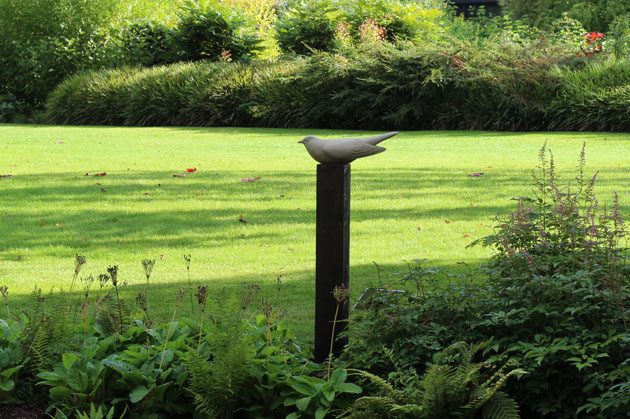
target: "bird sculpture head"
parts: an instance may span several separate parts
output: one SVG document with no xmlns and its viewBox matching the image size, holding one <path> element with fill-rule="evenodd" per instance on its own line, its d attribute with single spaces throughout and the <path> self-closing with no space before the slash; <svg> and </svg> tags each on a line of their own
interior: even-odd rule
<svg viewBox="0 0 630 419">
<path fill-rule="evenodd" d="M 317 138 L 317 137 L 310 135 L 305 137 L 301 140 L 297 142 L 302 144 L 306 145 L 305 146 L 311 141 Z"/>
</svg>

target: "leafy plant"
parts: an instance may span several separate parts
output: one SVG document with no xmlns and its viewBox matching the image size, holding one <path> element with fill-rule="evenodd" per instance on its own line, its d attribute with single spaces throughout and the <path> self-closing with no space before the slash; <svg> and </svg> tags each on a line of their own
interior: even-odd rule
<svg viewBox="0 0 630 419">
<path fill-rule="evenodd" d="M 373 374 L 357 369 L 353 373 L 372 382 L 378 390 L 376 396 L 365 396 L 356 400 L 341 416 L 351 418 L 404 418 L 408 417 L 423 418 L 444 418 L 453 417 L 472 418 L 479 414 L 483 418 L 519 418 L 518 407 L 508 395 L 498 390 L 513 376 L 526 374 L 525 370 L 515 369 L 505 372 L 507 364 L 493 371 L 490 364 L 483 362 L 472 363 L 474 355 L 490 343 L 489 341 L 476 345 L 469 345 L 463 342 L 453 344 L 437 355 L 437 362 L 430 367 L 422 379 L 413 371 L 399 371 L 390 374 L 390 380 L 403 384 L 403 388 L 397 390 L 393 384 Z"/>
<path fill-rule="evenodd" d="M 480 270 L 488 279 L 482 282 L 466 280 L 451 284 L 441 281 L 418 298 L 397 299 L 383 292 L 377 308 L 364 311 L 352 325 L 350 343 L 345 358 L 349 365 L 366 365 L 370 372 L 382 375 L 397 369 L 415 368 L 421 372 L 431 367 L 431 355 L 460 340 L 475 341 L 493 340 L 483 351 L 488 362 L 502 364 L 513 358 L 528 375 L 519 380 L 507 383 L 506 391 L 514 397 L 527 417 L 574 414 L 585 410 L 609 417 L 619 416 L 627 408 L 628 399 L 621 393 L 628 375 L 625 366 L 630 340 L 628 333 L 630 290 L 627 248 L 621 247 L 626 231 L 616 197 L 610 208 L 600 204 L 595 194 L 595 177 L 589 179 L 584 175 L 585 155 L 582 151 L 576 180 L 564 188 L 560 187 L 553 159 L 544 145 L 540 153 L 540 166 L 534 174 L 534 198 L 518 198 L 518 207 L 509 216 L 499 219 L 496 233 L 478 241 L 495 249 L 496 255 Z M 396 363 L 392 363 L 390 354 L 396 354 Z M 617 403 L 612 401 L 613 394 L 618 395 Z"/>
</svg>

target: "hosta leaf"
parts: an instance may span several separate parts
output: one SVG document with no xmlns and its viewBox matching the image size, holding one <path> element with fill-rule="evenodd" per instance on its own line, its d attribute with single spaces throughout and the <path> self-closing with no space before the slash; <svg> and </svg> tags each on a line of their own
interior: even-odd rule
<svg viewBox="0 0 630 419">
<path fill-rule="evenodd" d="M 72 367 L 72 366 L 79 358 L 76 354 L 70 353 L 64 353 L 62 356 L 62 360 L 63 364 L 67 371 L 68 370 Z"/>
</svg>

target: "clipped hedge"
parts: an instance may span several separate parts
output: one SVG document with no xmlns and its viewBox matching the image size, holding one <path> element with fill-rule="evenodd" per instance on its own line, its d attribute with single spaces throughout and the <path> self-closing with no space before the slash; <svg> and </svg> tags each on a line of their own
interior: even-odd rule
<svg viewBox="0 0 630 419">
<path fill-rule="evenodd" d="M 124 69 L 87 73 L 69 78 L 52 93 L 47 104 L 47 117 L 51 123 L 70 124 L 239 126 L 417 130 L 422 129 L 481 129 L 523 131 L 547 130 L 598 131 L 630 131 L 630 61 L 613 59 L 605 56 L 581 57 L 556 51 L 549 53 L 544 44 L 499 42 L 483 45 L 461 41 L 439 45 L 392 45 L 385 42 L 369 46 L 361 45 L 358 50 L 316 54 L 309 58 L 272 62 L 234 63 L 183 63 L 147 69 Z"/>
<path fill-rule="evenodd" d="M 264 62 L 251 64 L 233 63 L 211 63 L 210 62 L 182 63 L 145 69 L 131 68 L 89 72 L 71 77 L 64 82 L 50 95 L 47 105 L 46 119 L 58 124 L 151 126 L 164 125 L 220 126 L 255 125 L 252 113 L 248 111 L 261 97 L 257 87 L 264 85 L 265 81 L 292 67 L 290 63 L 273 64 Z"/>
</svg>

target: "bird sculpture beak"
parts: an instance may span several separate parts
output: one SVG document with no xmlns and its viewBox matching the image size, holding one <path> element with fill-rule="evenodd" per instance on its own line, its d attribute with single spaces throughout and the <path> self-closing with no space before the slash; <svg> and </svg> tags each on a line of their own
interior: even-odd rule
<svg viewBox="0 0 630 419">
<path fill-rule="evenodd" d="M 301 140 L 297 142 L 300 143 L 304 144 L 302 143 L 304 143 L 304 139 Z"/>
</svg>

